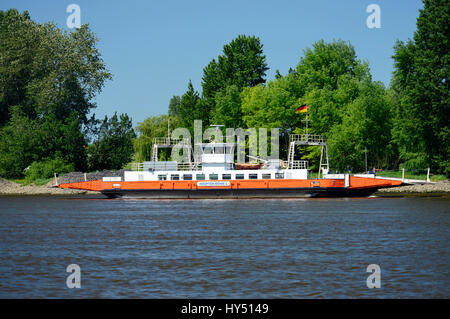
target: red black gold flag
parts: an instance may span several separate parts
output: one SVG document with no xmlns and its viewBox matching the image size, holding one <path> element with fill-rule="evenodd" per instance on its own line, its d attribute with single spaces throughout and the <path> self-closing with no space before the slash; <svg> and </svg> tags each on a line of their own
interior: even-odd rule
<svg viewBox="0 0 450 319">
<path fill-rule="evenodd" d="M 301 106 L 296 109 L 296 113 L 302 113 L 307 112 L 307 104 L 305 104 Z"/>
</svg>

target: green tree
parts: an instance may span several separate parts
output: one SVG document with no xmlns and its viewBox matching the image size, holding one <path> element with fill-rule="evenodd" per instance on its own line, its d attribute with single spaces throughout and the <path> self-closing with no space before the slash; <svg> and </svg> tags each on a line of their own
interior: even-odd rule
<svg viewBox="0 0 450 319">
<path fill-rule="evenodd" d="M 282 134 L 289 134 L 296 125 L 300 125 L 300 116 L 295 113 L 295 109 L 300 105 L 299 97 L 296 91 L 297 79 L 292 75 L 288 75 L 268 82 L 267 86 L 260 85 L 244 88 L 242 94 L 242 107 L 243 121 L 247 127 L 253 127 L 280 128 Z"/>
<path fill-rule="evenodd" d="M 354 47 L 350 43 L 341 40 L 328 43 L 321 40 L 313 44 L 313 49 L 308 48 L 296 68 L 296 77 L 299 82 L 299 93 L 303 95 L 301 100 L 309 105 L 309 114 L 311 121 L 311 127 L 316 134 L 326 134 L 334 125 L 342 122 L 342 110 L 346 108 L 346 104 L 351 103 L 358 95 L 358 83 L 363 82 L 371 82 L 371 77 L 367 62 L 362 62 L 357 58 Z"/>
<path fill-rule="evenodd" d="M 0 163 L 0 175 L 20 177 L 24 168 L 35 162 L 50 158 L 61 158 L 69 164 L 74 164 L 76 169 L 81 170 L 86 168 L 85 153 L 86 141 L 81 127 L 88 124 L 87 114 L 96 106 L 93 99 L 101 90 L 106 80 L 111 78 L 96 46 L 97 38 L 86 25 L 70 33 L 61 30 L 51 23 L 37 23 L 31 20 L 28 12 L 20 13 L 14 9 L 0 12 Z M 20 160 L 13 161 L 20 154 Z"/>
<path fill-rule="evenodd" d="M 194 90 L 193 84 L 189 80 L 188 86 L 188 90 L 182 95 L 178 111 L 180 122 L 180 126 L 186 128 L 190 130 L 193 137 L 193 130 L 194 120 L 203 120 L 205 125 L 209 125 L 209 117 L 208 110 L 205 104 L 202 102 L 198 92 Z"/>
<path fill-rule="evenodd" d="M 449 71 L 450 51 L 449 38 L 450 2 L 446 0 L 424 0 L 424 6 L 417 20 L 417 29 L 412 40 L 405 43 L 398 41 L 394 47 L 395 51 L 394 57 L 395 69 L 391 85 L 394 107 L 393 111 L 394 117 L 393 138 L 398 147 L 400 158 L 407 168 L 418 168 L 423 169 L 429 166 L 450 176 L 450 163 L 448 158 L 450 134 L 449 121 L 450 117 L 449 82 Z"/>
<path fill-rule="evenodd" d="M 250 88 L 244 88 L 242 95 L 242 106 L 243 120 L 248 127 L 279 127 L 284 148 L 280 148 L 280 155 L 286 156 L 288 135 L 294 133 L 305 134 L 305 113 L 297 114 L 295 109 L 304 103 L 308 104 L 309 133 L 325 135 L 330 141 L 331 164 L 340 169 L 344 168 L 343 159 L 348 159 L 352 167 L 360 170 L 365 161 L 360 161 L 361 151 L 368 147 L 373 165 L 381 165 L 381 158 L 387 158 L 390 151 L 386 146 L 390 139 L 389 102 L 384 87 L 372 82 L 368 64 L 359 60 L 352 44 L 340 40 L 327 43 L 321 40 L 313 44 L 313 49 L 306 49 L 297 66 L 295 71 L 291 70 L 286 76 L 279 75 L 265 86 L 260 85 Z M 312 168 L 320 155 L 320 148 L 300 148 L 301 155 L 312 162 Z M 338 155 L 343 152 L 349 153 L 345 158 Z M 344 143 L 350 136 L 352 140 Z M 373 134 L 369 134 L 372 129 Z"/>
<path fill-rule="evenodd" d="M 391 136 L 390 132 L 392 127 L 390 112 L 390 106 L 387 99 L 387 93 L 382 83 L 377 82 L 375 83 L 363 83 L 359 84 L 359 94 L 357 98 L 347 105 L 345 110 L 343 111 L 342 122 L 333 126 L 329 134 L 328 142 L 330 161 L 333 168 L 344 171 L 348 168 L 354 171 L 361 171 L 365 170 L 365 153 L 367 149 L 368 169 L 375 167 L 385 167 L 389 163 L 391 154 L 390 147 Z"/>
<path fill-rule="evenodd" d="M 170 127 L 174 127 L 173 128 L 181 126 L 180 121 L 178 117 L 170 117 L 167 115 L 160 115 L 158 116 L 152 116 L 147 118 L 142 122 L 138 123 L 136 129 L 139 135 L 134 143 L 135 156 L 137 161 L 141 162 L 150 160 L 152 152 L 153 142 L 154 138 L 167 137 L 168 133 L 168 121 L 170 121 Z M 162 159 L 168 159 L 170 153 L 166 150 L 162 150 L 159 154 Z"/>
<path fill-rule="evenodd" d="M 181 97 L 179 96 L 174 96 L 170 99 L 168 111 L 169 116 L 174 117 L 178 116 L 179 114 L 179 110 L 181 102 Z"/>
<path fill-rule="evenodd" d="M 212 114 L 212 122 L 220 124 L 230 128 L 234 128 L 243 127 L 242 115 L 241 108 L 241 92 L 239 88 L 235 85 L 231 85 L 226 88 L 223 92 L 221 91 L 216 94 L 215 101 L 215 108 Z"/>
<path fill-rule="evenodd" d="M 207 99 L 214 99 L 217 92 L 222 90 L 231 85 L 236 85 L 240 90 L 244 87 L 251 87 L 265 82 L 265 76 L 268 69 L 265 56 L 263 53 L 262 45 L 259 38 L 252 36 L 240 35 L 229 43 L 224 45 L 223 50 L 223 55 L 219 55 L 217 61 L 214 59 L 204 68 L 204 72 L 202 80 L 203 96 Z"/>
<path fill-rule="evenodd" d="M 59 158 L 66 163 L 75 165 L 77 169 L 82 170 L 86 169 L 86 153 L 85 148 L 87 143 L 84 135 L 81 131 L 81 124 L 76 114 L 73 114 L 63 121 L 59 120 L 54 116 L 49 116 L 45 118 L 32 120 L 21 111 L 19 107 L 13 107 L 11 112 L 12 116 L 8 124 L 0 130 L 0 175 L 6 177 L 18 178 L 22 177 L 23 170 L 33 162 L 37 162 L 48 159 Z"/>
<path fill-rule="evenodd" d="M 204 68 L 202 80 L 202 93 L 203 101 L 202 106 L 204 110 L 203 114 L 207 114 L 208 118 L 212 118 L 216 115 L 211 113 L 216 113 L 216 94 L 220 92 L 225 93 L 226 88 L 234 85 L 240 91 L 245 87 L 252 87 L 265 82 L 265 76 L 268 69 L 265 56 L 263 53 L 262 45 L 259 38 L 252 36 L 240 35 L 229 43 L 224 45 L 223 50 L 223 54 L 218 56 L 217 61 L 214 59 Z"/>
<path fill-rule="evenodd" d="M 88 146 L 88 156 L 89 168 L 92 170 L 115 169 L 120 169 L 126 164 L 130 162 L 133 154 L 133 142 L 136 136 L 130 119 L 127 114 L 121 114 L 119 118 L 116 112 L 109 120 L 106 115 L 100 126 L 98 139 Z"/>
<path fill-rule="evenodd" d="M 101 90 L 106 80 L 111 78 L 111 74 L 107 70 L 96 47 L 97 39 L 86 24 L 70 33 L 61 30 L 51 23 L 39 24 L 32 21 L 27 12 L 20 14 L 14 8 L 5 12 L 0 10 L 0 77 L 0 110 L 1 116 L 0 125 L 5 124 L 9 118 L 10 108 L 15 105 L 19 105 L 22 111 L 32 119 L 54 114 L 58 120 L 63 120 L 74 112 L 78 114 L 83 123 L 87 120 L 86 115 L 96 106 L 92 100 Z"/>
<path fill-rule="evenodd" d="M 40 149 L 40 137 L 38 133 L 40 128 L 39 124 L 35 121 L 30 120 L 29 118 L 23 115 L 17 107 L 11 109 L 11 117 L 10 124 L 4 127 L 0 131 L 0 175 L 4 177 L 15 178 L 19 178 L 22 176 L 23 170 L 27 167 L 34 161 L 38 160 L 42 153 Z"/>
</svg>

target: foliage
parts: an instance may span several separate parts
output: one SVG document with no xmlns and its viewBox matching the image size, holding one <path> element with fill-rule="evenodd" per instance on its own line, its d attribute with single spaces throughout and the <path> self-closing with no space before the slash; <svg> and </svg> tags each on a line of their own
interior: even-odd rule
<svg viewBox="0 0 450 319">
<path fill-rule="evenodd" d="M 215 101 L 215 108 L 212 114 L 212 123 L 220 124 L 230 128 L 238 128 L 243 126 L 241 107 L 241 92 L 239 88 L 235 85 L 231 85 L 226 88 L 223 92 L 221 91 L 216 94 Z"/>
<path fill-rule="evenodd" d="M 239 36 L 223 47 L 223 55 L 219 55 L 217 61 L 214 59 L 204 68 L 204 72 L 202 80 L 203 96 L 207 99 L 214 99 L 217 92 L 224 90 L 227 86 L 236 85 L 240 90 L 244 87 L 251 87 L 265 82 L 265 73 L 268 69 L 265 55 L 263 55 L 262 45 L 259 38 L 252 36 L 239 35 Z"/>
<path fill-rule="evenodd" d="M 157 137 L 166 137 L 168 134 L 168 123 L 170 120 L 170 127 L 175 128 L 181 126 L 180 122 L 178 118 L 169 117 L 168 115 L 161 115 L 159 116 L 155 116 L 149 117 L 142 122 L 138 123 L 136 128 L 139 134 L 138 138 L 134 142 L 134 147 L 136 154 L 136 160 L 139 162 L 147 161 L 150 160 L 152 151 L 153 139 Z M 161 158 L 167 159 L 169 155 L 168 154 L 167 150 L 163 150 L 160 153 Z"/>
<path fill-rule="evenodd" d="M 450 116 L 449 81 L 449 67 L 450 56 L 449 35 L 450 4 L 448 0 L 424 0 L 424 6 L 417 21 L 417 29 L 412 40 L 405 43 L 398 41 L 394 47 L 395 53 L 393 57 L 395 62 L 395 69 L 391 84 L 393 104 L 393 140 L 398 148 L 400 159 L 406 167 L 411 169 L 431 167 L 450 176 L 449 146 L 450 134 L 449 122 Z"/>
<path fill-rule="evenodd" d="M 202 84 L 202 93 L 201 95 L 194 89 L 191 81 L 189 81 L 187 90 L 178 101 L 173 98 L 170 102 L 169 109 L 169 115 L 179 117 L 181 126 L 187 128 L 193 133 L 193 126 L 194 120 L 202 120 L 204 128 L 211 124 L 223 124 L 216 121 L 226 121 L 229 123 L 242 123 L 240 115 L 239 97 L 237 93 L 241 91 L 243 87 L 251 87 L 265 82 L 265 72 L 268 70 L 259 37 L 240 35 L 229 43 L 224 45 L 223 50 L 223 54 L 218 56 L 217 60 L 213 59 L 203 70 Z M 231 113 L 222 118 L 222 111 L 226 112 L 231 109 Z M 227 101 L 233 104 L 229 106 L 224 105 Z"/>
<path fill-rule="evenodd" d="M 333 168 L 343 171 L 350 167 L 352 171 L 361 171 L 365 170 L 365 153 L 367 150 L 368 165 L 368 169 L 375 167 L 379 168 L 385 166 L 389 161 L 390 152 L 389 145 L 391 137 L 390 133 L 391 125 L 389 107 L 384 86 L 380 83 L 362 83 L 359 89 L 359 96 L 346 107 L 343 111 L 344 115 L 341 123 L 333 126 L 329 134 L 328 144 L 330 156 L 330 160 Z"/>
<path fill-rule="evenodd" d="M 96 94 L 100 92 L 106 80 L 112 77 L 107 70 L 96 47 L 97 38 L 89 29 L 86 24 L 70 33 L 61 30 L 51 23 L 39 24 L 32 21 L 27 12 L 20 14 L 15 8 L 5 12 L 0 10 L 0 115 L 0 126 L 5 124 L 9 119 L 11 107 L 17 105 L 30 119 L 34 119 L 52 114 L 59 120 L 65 120 L 66 117 L 75 112 L 84 124 L 88 112 L 96 106 L 92 101 Z"/>
<path fill-rule="evenodd" d="M 127 114 L 121 114 L 119 118 L 116 112 L 109 120 L 106 115 L 99 128 L 99 133 L 96 140 L 88 146 L 88 163 L 90 170 L 116 169 L 120 169 L 131 160 L 133 152 L 133 140 L 135 139 L 136 135 L 132 126 L 132 122 Z"/>
<path fill-rule="evenodd" d="M 86 170 L 86 149 L 87 139 L 83 130 L 83 125 L 90 125 L 86 115 L 96 106 L 93 99 L 101 90 L 106 80 L 111 78 L 96 46 L 97 38 L 85 24 L 71 33 L 61 30 L 51 23 L 40 24 L 31 20 L 28 12 L 20 13 L 14 9 L 0 12 L 0 176 L 21 178 L 23 170 L 33 162 L 44 161 L 49 158 L 59 158 L 69 164 L 73 164 L 76 170 Z"/>
<path fill-rule="evenodd" d="M 47 118 L 31 120 L 20 111 L 18 107 L 13 108 L 12 117 L 6 126 L 0 130 L 0 175 L 5 177 L 14 178 L 20 178 L 24 169 L 32 163 L 52 156 L 58 157 L 68 163 L 72 163 L 77 168 L 86 169 L 85 163 L 86 155 L 85 150 L 86 142 L 83 135 L 80 130 L 81 126 L 80 122 L 76 115 L 72 115 L 63 121 L 58 120 L 53 116 L 48 116 Z M 75 153 L 74 150 L 80 150 Z"/>
<path fill-rule="evenodd" d="M 390 141 L 390 130 L 389 105 L 384 87 L 378 83 L 372 83 L 368 65 L 357 59 L 354 48 L 351 44 L 343 41 L 325 42 L 321 40 L 314 44 L 312 49 L 307 49 L 296 68 L 285 76 L 279 76 L 265 86 L 259 85 L 252 88 L 244 88 L 242 95 L 242 104 L 243 120 L 248 127 L 279 127 L 282 135 L 286 137 L 290 133 L 305 134 L 305 114 L 296 114 L 296 108 L 304 103 L 308 104 L 309 133 L 325 135 L 329 141 L 330 160 L 331 166 L 342 170 L 349 166 L 360 171 L 364 166 L 364 151 L 367 146 L 370 165 L 381 166 L 390 155 L 386 146 Z M 316 147 L 300 148 L 301 155 L 312 162 L 317 162 L 320 155 L 320 149 Z M 286 153 L 287 144 L 280 153 Z"/>
<path fill-rule="evenodd" d="M 170 99 L 168 112 L 169 116 L 175 117 L 179 115 L 179 109 L 181 101 L 181 100 L 180 96 L 174 96 Z"/>
<path fill-rule="evenodd" d="M 25 184 L 35 183 L 39 184 L 40 180 L 44 180 L 53 177 L 55 172 L 57 174 L 62 174 L 70 172 L 74 170 L 73 164 L 68 164 L 58 157 L 54 159 L 46 159 L 42 161 L 37 162 L 33 162 L 31 166 L 26 170 L 25 174 L 25 178 L 24 180 Z"/>
<path fill-rule="evenodd" d="M 182 96 L 180 101 L 180 105 L 178 111 L 178 115 L 180 123 L 180 126 L 189 129 L 191 132 L 192 137 L 193 135 L 193 130 L 194 120 L 203 120 L 205 125 L 209 125 L 209 110 L 206 104 L 202 102 L 199 93 L 195 91 L 193 85 L 190 80 L 188 84 L 188 89 Z"/>
</svg>

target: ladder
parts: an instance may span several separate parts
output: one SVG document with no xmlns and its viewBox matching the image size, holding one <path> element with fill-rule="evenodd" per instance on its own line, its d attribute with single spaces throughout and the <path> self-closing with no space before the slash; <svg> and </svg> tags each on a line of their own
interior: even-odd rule
<svg viewBox="0 0 450 319">
<path fill-rule="evenodd" d="M 329 171 L 329 159 L 326 140 L 324 136 L 319 135 L 303 134 L 304 135 L 290 134 L 290 142 L 288 154 L 288 160 L 287 169 L 293 169 L 294 167 L 295 148 L 297 145 L 312 146 L 321 146 L 321 150 L 318 179 L 320 177 L 320 173 L 324 171 L 324 170 Z"/>
<path fill-rule="evenodd" d="M 293 168 L 293 164 L 295 153 L 295 147 L 296 143 L 292 141 L 290 143 L 288 154 L 288 162 L 287 169 L 291 169 Z"/>
</svg>

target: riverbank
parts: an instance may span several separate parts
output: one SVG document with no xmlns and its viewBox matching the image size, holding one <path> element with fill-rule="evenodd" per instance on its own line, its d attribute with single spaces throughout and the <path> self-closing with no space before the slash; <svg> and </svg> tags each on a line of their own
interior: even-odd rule
<svg viewBox="0 0 450 319">
<path fill-rule="evenodd" d="M 80 190 L 70 189 L 63 189 L 56 187 L 56 181 L 53 179 L 45 185 L 38 185 L 30 184 L 25 186 L 15 182 L 4 179 L 0 177 L 0 195 L 100 195 L 100 192 Z M 102 170 L 104 171 L 99 171 L 87 173 L 77 172 L 71 172 L 57 177 L 57 182 L 58 184 L 79 182 L 87 180 L 96 180 L 101 179 L 106 176 L 119 176 L 123 178 L 123 170 L 114 171 L 108 170 Z"/>
<path fill-rule="evenodd" d="M 380 196 L 450 196 L 450 180 L 445 180 L 443 181 L 439 181 L 434 184 L 418 184 L 391 188 L 381 189 L 374 194 Z"/>
<path fill-rule="evenodd" d="M 80 190 L 66 189 L 62 189 L 55 187 L 51 187 L 56 184 L 54 181 L 50 181 L 48 184 L 40 186 L 33 185 L 29 185 L 23 186 L 17 183 L 0 178 L 0 195 L 74 195 L 97 194 L 101 194 L 98 192 Z"/>
</svg>

